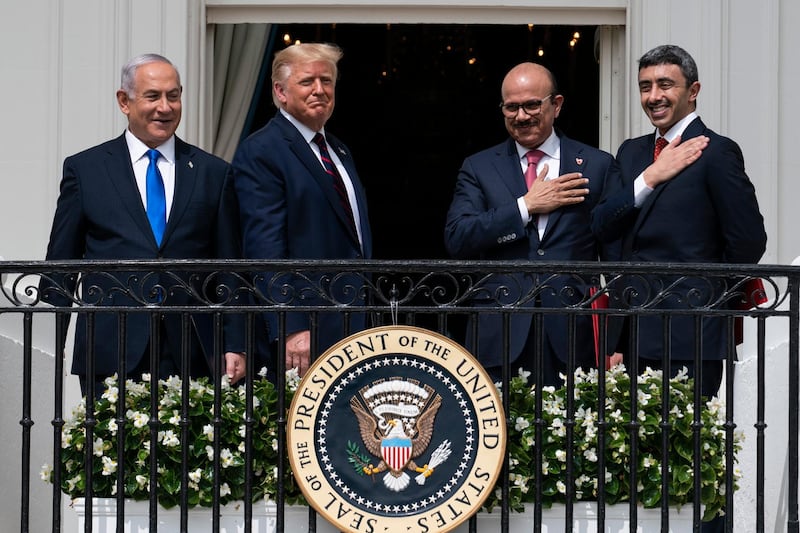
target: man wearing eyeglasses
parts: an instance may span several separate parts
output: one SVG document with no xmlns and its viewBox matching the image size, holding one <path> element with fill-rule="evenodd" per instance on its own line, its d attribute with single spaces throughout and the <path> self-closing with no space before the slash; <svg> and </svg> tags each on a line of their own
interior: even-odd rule
<svg viewBox="0 0 800 533">
<path fill-rule="evenodd" d="M 554 124 L 564 102 L 552 73 L 543 66 L 533 63 L 522 63 L 511 69 L 502 81 L 500 109 L 510 138 L 498 145 L 468 157 L 460 169 L 445 228 L 445 244 L 450 255 L 460 259 L 523 260 L 544 262 L 595 261 L 606 256 L 590 230 L 590 213 L 617 167 L 612 155 L 570 139 L 554 129 Z M 542 328 L 534 327 L 534 313 L 509 313 L 509 328 L 505 328 L 501 314 L 482 314 L 478 320 L 478 346 L 469 346 L 494 378 L 501 376 L 504 336 L 508 335 L 511 370 L 535 371 L 541 343 L 542 370 L 541 383 L 545 385 L 562 385 L 559 373 L 565 374 L 570 368 L 595 366 L 596 360 L 592 325 L 590 316 L 577 316 L 573 331 L 565 315 L 543 313 Z M 546 308 L 563 307 L 584 301 L 592 282 L 576 276 L 549 276 L 536 273 L 493 277 L 475 292 L 474 305 L 501 305 L 525 299 L 528 305 Z M 572 354 L 574 365 L 567 365 Z"/>
</svg>

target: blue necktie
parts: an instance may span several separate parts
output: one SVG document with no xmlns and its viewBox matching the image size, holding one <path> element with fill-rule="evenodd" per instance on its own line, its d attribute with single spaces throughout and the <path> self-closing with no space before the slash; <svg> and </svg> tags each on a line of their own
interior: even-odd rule
<svg viewBox="0 0 800 533">
<path fill-rule="evenodd" d="M 147 215 L 156 241 L 160 247 L 166 224 L 166 203 L 164 186 L 162 177 L 157 166 L 157 162 L 161 154 L 156 149 L 148 149 L 147 154 L 149 161 L 146 176 Z"/>
</svg>

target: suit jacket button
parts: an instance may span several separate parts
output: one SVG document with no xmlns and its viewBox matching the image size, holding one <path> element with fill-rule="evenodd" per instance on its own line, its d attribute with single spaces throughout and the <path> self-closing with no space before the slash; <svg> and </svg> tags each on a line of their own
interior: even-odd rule
<svg viewBox="0 0 800 533">
<path fill-rule="evenodd" d="M 540 256 L 544 256 L 545 254 L 545 250 L 541 249 L 537 249 L 537 254 Z"/>
<path fill-rule="evenodd" d="M 497 243 L 501 243 L 503 242 L 503 238 L 502 237 L 498 237 L 497 239 Z"/>
<path fill-rule="evenodd" d="M 516 239 L 517 236 L 516 233 L 512 233 L 510 237 L 512 238 L 510 239 Z"/>
</svg>

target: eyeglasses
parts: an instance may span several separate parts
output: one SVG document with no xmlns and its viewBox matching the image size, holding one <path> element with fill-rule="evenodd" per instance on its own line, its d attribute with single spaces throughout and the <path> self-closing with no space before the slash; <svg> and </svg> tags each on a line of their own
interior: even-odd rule
<svg viewBox="0 0 800 533">
<path fill-rule="evenodd" d="M 500 107 L 504 115 L 510 118 L 517 115 L 519 110 L 522 109 L 526 114 L 531 116 L 536 114 L 541 111 L 542 103 L 551 99 L 553 95 L 551 94 L 541 99 L 535 99 L 527 101 L 523 103 L 501 103 Z"/>
</svg>

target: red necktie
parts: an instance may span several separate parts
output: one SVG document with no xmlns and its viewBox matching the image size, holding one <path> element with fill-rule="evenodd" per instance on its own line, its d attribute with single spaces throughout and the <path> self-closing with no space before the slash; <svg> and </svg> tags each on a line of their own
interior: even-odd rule
<svg viewBox="0 0 800 533">
<path fill-rule="evenodd" d="M 525 177 L 527 188 L 530 189 L 532 183 L 536 180 L 537 176 L 536 168 L 538 163 L 545 154 L 545 153 L 539 150 L 530 150 L 525 155 L 528 165 L 525 173 Z"/>
<path fill-rule="evenodd" d="M 347 215 L 354 232 L 356 227 L 352 209 L 344 182 L 330 156 L 324 136 L 320 132 L 313 137 L 313 142 L 317 144 L 319 148 L 323 166 L 326 172 L 331 178 L 341 204 Z"/>
<path fill-rule="evenodd" d="M 668 146 L 668 141 L 664 137 L 660 137 L 656 139 L 654 151 L 654 156 L 653 160 L 655 161 L 657 159 L 664 147 Z"/>
</svg>

